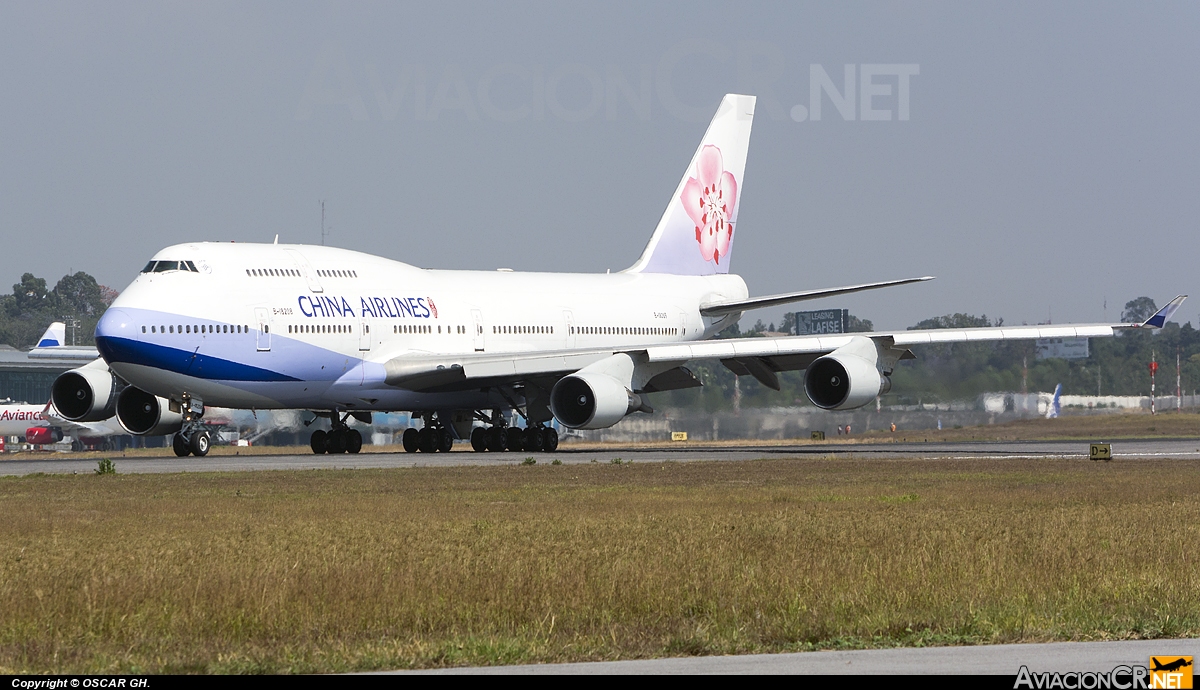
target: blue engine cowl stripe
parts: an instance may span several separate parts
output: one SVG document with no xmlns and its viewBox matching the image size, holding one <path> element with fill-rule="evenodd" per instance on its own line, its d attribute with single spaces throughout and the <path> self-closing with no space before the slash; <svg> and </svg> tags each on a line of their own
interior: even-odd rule
<svg viewBox="0 0 1200 690">
<path fill-rule="evenodd" d="M 97 349 L 107 362 L 129 363 L 142 365 L 204 379 L 226 381 L 299 381 L 299 379 L 266 369 L 203 354 L 124 338 L 100 336 L 96 338 Z"/>
</svg>

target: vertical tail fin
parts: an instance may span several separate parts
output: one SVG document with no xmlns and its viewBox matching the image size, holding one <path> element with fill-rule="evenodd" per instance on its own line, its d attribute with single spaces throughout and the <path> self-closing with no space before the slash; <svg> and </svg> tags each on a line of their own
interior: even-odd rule
<svg viewBox="0 0 1200 690">
<path fill-rule="evenodd" d="M 53 322 L 41 337 L 35 347 L 39 348 L 58 347 L 65 345 L 65 324 L 62 322 Z"/>
<path fill-rule="evenodd" d="M 1053 394 L 1052 400 L 1048 406 L 1046 417 L 1048 419 L 1057 418 L 1061 411 L 1061 404 L 1060 400 L 1061 390 L 1061 384 L 1057 384 Z"/>
<path fill-rule="evenodd" d="M 707 275 L 728 273 L 755 104 L 754 96 L 728 94 L 723 99 L 682 179 L 642 255 L 626 272 L 664 273 L 682 275 Z"/>
</svg>

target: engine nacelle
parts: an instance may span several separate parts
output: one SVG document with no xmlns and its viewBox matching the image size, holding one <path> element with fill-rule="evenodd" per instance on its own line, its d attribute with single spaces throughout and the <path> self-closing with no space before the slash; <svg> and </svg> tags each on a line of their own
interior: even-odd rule
<svg viewBox="0 0 1200 690">
<path fill-rule="evenodd" d="M 169 400 L 151 394 L 129 385 L 118 396 L 116 407 L 116 416 L 122 427 L 131 434 L 142 436 L 149 435 L 156 436 L 170 434 L 180 430 L 182 426 L 182 416 L 180 411 L 172 411 Z"/>
<path fill-rule="evenodd" d="M 811 402 L 818 407 L 829 410 L 858 408 L 867 404 L 878 396 L 890 390 L 890 379 L 880 372 L 878 352 L 874 344 L 869 338 L 857 336 L 848 344 L 814 361 L 806 370 L 804 380 L 805 393 Z"/>
<path fill-rule="evenodd" d="M 56 443 L 63 439 L 62 429 L 55 427 L 31 427 L 26 429 L 25 436 L 26 442 L 35 445 L 42 445 Z"/>
<path fill-rule="evenodd" d="M 116 402 L 122 383 L 108 369 L 102 360 L 97 360 L 95 363 L 65 372 L 57 377 L 52 386 L 51 399 L 55 408 L 62 417 L 70 421 L 79 422 L 101 421 L 112 417 L 115 412 Z"/>
<path fill-rule="evenodd" d="M 582 371 L 563 378 L 552 388 L 549 405 L 556 419 L 565 426 L 575 429 L 598 429 L 611 427 L 630 413 L 647 408 L 640 396 L 631 392 L 622 382 L 604 374 Z"/>
</svg>

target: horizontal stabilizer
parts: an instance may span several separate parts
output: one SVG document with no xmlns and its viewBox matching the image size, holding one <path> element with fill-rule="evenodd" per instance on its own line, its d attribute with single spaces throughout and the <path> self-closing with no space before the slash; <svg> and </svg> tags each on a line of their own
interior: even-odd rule
<svg viewBox="0 0 1200 690">
<path fill-rule="evenodd" d="M 700 312 L 703 316 L 716 316 L 745 311 L 751 309 L 771 307 L 794 302 L 805 301 L 869 290 L 932 280 L 933 276 L 871 283 L 835 288 L 812 290 L 750 298 L 743 300 L 705 304 L 701 305 Z"/>
</svg>

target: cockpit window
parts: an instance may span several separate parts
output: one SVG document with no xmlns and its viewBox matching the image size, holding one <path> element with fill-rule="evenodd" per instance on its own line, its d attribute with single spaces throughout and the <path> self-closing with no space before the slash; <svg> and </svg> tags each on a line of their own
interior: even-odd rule
<svg viewBox="0 0 1200 690">
<path fill-rule="evenodd" d="M 180 270 L 199 273 L 199 271 L 193 262 L 189 260 L 183 261 L 151 261 L 142 269 L 141 273 L 157 273 Z"/>
</svg>

